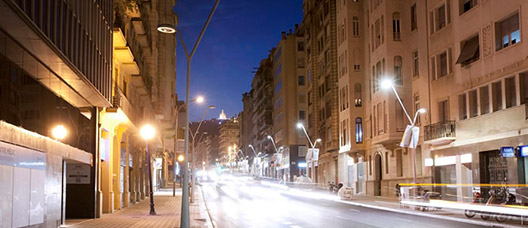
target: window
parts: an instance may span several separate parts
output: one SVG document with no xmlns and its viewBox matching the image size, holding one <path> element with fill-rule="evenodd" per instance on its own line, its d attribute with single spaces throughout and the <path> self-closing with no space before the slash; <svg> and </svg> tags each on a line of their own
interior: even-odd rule
<svg viewBox="0 0 528 228">
<path fill-rule="evenodd" d="M 499 82 L 492 83 L 492 102 L 493 110 L 494 112 L 503 109 L 502 94 L 502 81 L 497 81 Z"/>
<path fill-rule="evenodd" d="M 412 51 L 413 65 L 413 77 L 417 77 L 419 74 L 419 62 L 418 51 L 414 51 L 413 53 Z"/>
<path fill-rule="evenodd" d="M 402 57 L 400 56 L 395 56 L 394 59 L 394 76 L 395 84 L 399 85 L 403 85 L 402 65 Z"/>
<path fill-rule="evenodd" d="M 477 5 L 478 1 L 476 0 L 459 0 L 459 15 L 461 15 L 473 8 Z"/>
<path fill-rule="evenodd" d="M 354 98 L 355 106 L 356 107 L 361 107 L 362 105 L 362 90 L 361 85 L 360 83 L 356 83 L 354 86 L 354 94 L 355 100 Z"/>
<path fill-rule="evenodd" d="M 506 78 L 505 81 L 505 92 L 506 104 L 506 108 L 508 108 L 516 106 L 516 93 L 515 78 L 513 75 L 512 77 Z"/>
<path fill-rule="evenodd" d="M 393 22 L 392 20 L 393 26 L 393 40 L 395 41 L 399 41 L 401 40 L 400 25 L 400 13 L 398 12 L 394 12 L 392 16 L 393 16 Z"/>
<path fill-rule="evenodd" d="M 431 71 L 434 79 L 437 79 L 446 76 L 447 74 L 452 72 L 451 57 L 451 48 L 448 49 L 435 56 L 431 58 Z"/>
<path fill-rule="evenodd" d="M 465 66 L 469 64 L 478 60 L 479 60 L 480 56 L 479 49 L 479 36 L 477 35 L 475 36 L 462 42 L 461 43 L 461 52 L 456 62 L 456 64 L 461 64 L 461 66 Z"/>
<path fill-rule="evenodd" d="M 479 88 L 480 100 L 480 111 L 481 115 L 486 114 L 490 112 L 490 108 L 489 91 L 489 86 L 487 85 Z"/>
<path fill-rule="evenodd" d="M 341 88 L 340 92 L 341 96 L 340 103 L 341 101 L 341 109 L 339 110 L 343 111 L 345 110 L 349 107 L 348 90 L 348 85 L 346 86 Z"/>
<path fill-rule="evenodd" d="M 363 142 L 363 133 L 362 122 L 362 118 L 358 117 L 357 116 L 355 123 L 356 144 L 359 144 Z"/>
<path fill-rule="evenodd" d="M 496 50 L 500 50 L 507 47 L 515 44 L 521 41 L 521 36 L 519 24 L 519 13 L 517 12 L 511 16 L 501 21 L 495 23 L 495 32 L 496 46 Z"/>
<path fill-rule="evenodd" d="M 416 4 L 415 4 L 411 6 L 411 31 L 413 31 L 417 29 L 417 17 Z"/>
<path fill-rule="evenodd" d="M 304 43 L 305 42 L 297 42 L 297 51 L 304 51 L 305 50 Z"/>
<path fill-rule="evenodd" d="M 342 132 L 341 133 L 340 140 L 341 146 L 344 146 L 349 144 L 348 135 L 348 119 L 344 119 L 346 120 L 341 121 L 341 128 Z"/>
<path fill-rule="evenodd" d="M 355 16 L 354 15 L 352 22 L 353 36 L 355 37 L 359 37 L 360 35 L 359 21 L 359 17 Z"/>
<path fill-rule="evenodd" d="M 419 94 L 415 94 L 414 97 L 414 113 L 415 113 L 421 108 L 420 103 L 420 98 Z M 415 122 L 415 125 L 417 125 L 421 123 L 420 116 L 421 115 L 418 115 Z"/>
<path fill-rule="evenodd" d="M 357 48 L 353 50 L 353 59 L 354 71 L 359 72 L 361 70 L 360 67 L 360 49 Z"/>
<path fill-rule="evenodd" d="M 432 11 L 430 13 L 431 30 L 431 34 L 432 34 L 444 28 L 450 21 L 450 12 L 449 1 L 446 1 L 447 5 L 443 4 Z"/>
<path fill-rule="evenodd" d="M 304 86 L 305 84 L 305 77 L 301 75 L 302 76 L 298 76 L 298 85 L 300 86 Z"/>
<path fill-rule="evenodd" d="M 443 5 L 436 9 L 436 30 L 439 30 L 446 26 L 446 17 L 445 13 L 446 9 L 445 10 L 445 5 Z"/>
<path fill-rule="evenodd" d="M 528 102 L 528 72 L 522 72 L 524 73 L 520 73 L 519 77 L 520 89 L 520 100 L 521 104 L 527 104 Z"/>
<path fill-rule="evenodd" d="M 403 109 L 398 100 L 395 100 L 395 113 L 396 127 L 396 131 L 399 132 L 403 132 L 405 129 L 404 118 L 405 118 Z"/>
<path fill-rule="evenodd" d="M 278 83 L 277 83 L 275 88 L 274 95 L 276 95 L 282 88 L 282 79 L 280 79 Z"/>
<path fill-rule="evenodd" d="M 299 110 L 299 121 L 304 121 L 306 118 L 306 112 L 303 110 Z"/>
<path fill-rule="evenodd" d="M 463 120 L 468 118 L 467 111 L 467 106 L 466 95 L 465 93 L 458 95 L 458 100 L 459 106 L 458 104 L 459 116 L 459 120 Z"/>
<path fill-rule="evenodd" d="M 445 122 L 449 120 L 449 104 L 448 100 L 444 100 L 439 102 L 438 103 L 439 112 L 438 110 L 439 115 L 439 122 Z"/>
<path fill-rule="evenodd" d="M 474 117 L 478 116 L 478 105 L 477 90 L 471 90 L 473 91 L 469 91 L 468 95 L 469 101 L 469 113 L 470 117 Z"/>
</svg>

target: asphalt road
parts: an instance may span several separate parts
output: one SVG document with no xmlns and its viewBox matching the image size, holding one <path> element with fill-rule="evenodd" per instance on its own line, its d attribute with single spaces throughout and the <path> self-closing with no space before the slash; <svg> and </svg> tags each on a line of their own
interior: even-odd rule
<svg viewBox="0 0 528 228">
<path fill-rule="evenodd" d="M 440 228 L 451 227 L 480 227 L 469 224 L 391 212 L 355 206 L 323 199 L 310 199 L 282 194 L 280 190 L 260 185 L 249 181 L 241 181 L 234 178 L 230 180 L 202 183 L 205 199 L 212 219 L 218 228 L 250 227 L 261 228 L 280 227 L 297 228 L 322 227 L 326 228 L 341 227 L 400 227 L 404 228 L 415 227 L 436 227 Z"/>
</svg>

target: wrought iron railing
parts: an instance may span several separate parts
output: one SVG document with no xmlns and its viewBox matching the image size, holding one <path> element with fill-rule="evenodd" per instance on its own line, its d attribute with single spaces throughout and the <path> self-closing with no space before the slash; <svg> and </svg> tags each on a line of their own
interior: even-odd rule
<svg viewBox="0 0 528 228">
<path fill-rule="evenodd" d="M 456 137 L 456 126 L 455 121 L 449 120 L 450 121 L 446 121 L 424 126 L 424 139 L 425 141 L 448 137 Z"/>
</svg>

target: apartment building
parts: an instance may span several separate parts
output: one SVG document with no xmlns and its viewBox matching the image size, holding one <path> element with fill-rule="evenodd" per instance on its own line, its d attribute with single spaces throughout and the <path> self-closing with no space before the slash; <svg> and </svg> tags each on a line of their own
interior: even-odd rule
<svg viewBox="0 0 528 228">
<path fill-rule="evenodd" d="M 366 3 L 363 1 L 336 1 L 337 20 L 336 21 L 337 34 L 338 88 L 339 100 L 338 104 L 339 116 L 339 146 L 338 171 L 339 181 L 346 186 L 354 189 L 356 194 L 366 193 L 366 176 L 365 171 L 366 139 L 364 139 L 364 124 L 368 121 L 365 117 L 365 83 L 367 78 L 367 71 L 366 62 L 364 57 L 368 49 L 365 41 L 368 36 L 366 32 L 368 29 L 364 13 Z"/>
<path fill-rule="evenodd" d="M 429 16 L 429 58 L 431 117 L 431 125 L 425 126 L 424 144 L 429 148 L 432 157 L 425 161 L 426 166 L 432 166 L 433 182 L 453 183 L 526 184 L 526 159 L 523 147 L 528 141 L 525 132 L 527 126 L 526 117 L 528 62 L 526 58 L 528 47 L 524 40 L 528 30 L 528 25 L 521 22 L 526 20 L 528 2 L 522 1 L 460 1 L 428 1 L 427 12 Z M 444 193 L 456 196 L 459 200 L 472 194 L 471 189 L 460 187 L 439 189 Z M 444 21 L 442 13 L 446 15 Z"/>
<path fill-rule="evenodd" d="M 296 128 L 296 123 L 306 123 L 307 104 L 306 91 L 306 69 L 305 43 L 303 31 L 295 24 L 295 31 L 282 32 L 281 39 L 272 51 L 273 61 L 273 124 L 273 132 L 271 135 L 275 141 L 277 148 L 279 148 L 278 154 L 272 155 L 272 161 L 275 165 L 277 172 L 276 177 L 282 179 L 293 182 L 295 177 L 306 174 L 306 165 L 305 158 L 307 150 L 307 141 L 303 131 Z"/>
<path fill-rule="evenodd" d="M 321 138 L 322 141 L 318 158 L 316 156 L 308 161 L 308 175 L 317 183 L 337 182 L 338 178 L 339 125 L 338 96 L 337 43 L 336 1 L 332 0 L 317 1 L 315 0 L 305 0 L 303 3 L 303 28 L 306 41 L 306 64 L 308 108 L 307 116 L 308 122 L 307 126 L 308 133 L 312 139 Z"/>
<path fill-rule="evenodd" d="M 0 179 L 0 200 L 4 204 L 0 222 L 1 227 L 21 227 L 25 226 L 56 227 L 63 223 L 67 217 L 86 218 L 94 218 L 98 216 L 97 178 L 99 163 L 97 156 L 97 141 L 98 107 L 107 107 L 111 106 L 112 92 L 111 88 L 112 76 L 112 2 L 104 0 L 100 1 L 16 1 L 6 0 L 0 2 L 0 9 L 3 18 L 0 24 L 0 104 L 0 154 L 0 171 L 3 175 Z M 78 171 L 86 175 L 81 178 L 70 178 Z"/>
<path fill-rule="evenodd" d="M 524 102 L 525 78 L 527 65 L 525 53 L 528 48 L 522 41 L 525 27 L 521 22 L 525 11 L 523 1 L 449 0 L 405 1 L 337 1 L 338 54 L 340 127 L 339 136 L 339 181 L 354 188 L 357 194 L 394 196 L 397 183 L 412 182 L 415 176 L 413 169 L 413 150 L 399 147 L 404 130 L 417 113 L 416 124 L 421 132 L 418 145 L 415 150 L 416 178 L 419 183 L 445 183 L 450 184 L 493 183 L 526 184 L 526 170 L 524 154 L 526 120 Z M 472 196 L 472 189 L 463 187 L 451 188 L 443 187 L 435 190 L 456 200 Z M 397 93 L 402 101 L 403 109 L 391 88 L 385 90 L 380 84 L 386 79 L 391 80 Z M 422 107 L 428 111 L 424 115 L 416 112 Z M 409 113 L 410 119 L 406 117 L 405 110 Z"/>
</svg>

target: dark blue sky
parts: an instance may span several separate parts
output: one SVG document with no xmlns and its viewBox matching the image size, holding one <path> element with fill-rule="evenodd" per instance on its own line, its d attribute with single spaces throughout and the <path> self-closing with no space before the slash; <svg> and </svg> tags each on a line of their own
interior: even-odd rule
<svg viewBox="0 0 528 228">
<path fill-rule="evenodd" d="M 217 117 L 223 108 L 229 118 L 242 110 L 241 94 L 250 90 L 253 73 L 253 67 L 257 67 L 261 59 L 267 57 L 268 51 L 280 41 L 281 32 L 292 28 L 302 20 L 302 0 L 221 0 L 219 5 L 192 61 L 190 98 L 202 94 L 206 99 L 205 104 L 191 104 L 191 121 L 199 121 L 208 104 L 215 105 L 216 109 L 210 110 L 206 118 Z M 215 1 L 211 0 L 178 0 L 175 9 L 178 15 L 179 23 L 178 28 L 182 33 L 187 49 L 191 50 L 209 13 Z M 177 62 L 177 92 L 180 100 L 185 100 L 186 74 L 186 62 L 183 48 L 178 43 Z"/>
</svg>

